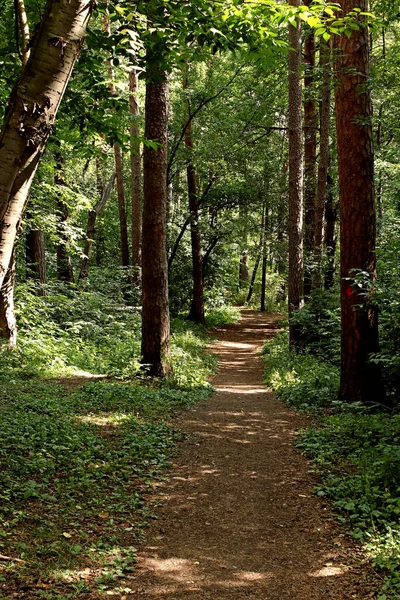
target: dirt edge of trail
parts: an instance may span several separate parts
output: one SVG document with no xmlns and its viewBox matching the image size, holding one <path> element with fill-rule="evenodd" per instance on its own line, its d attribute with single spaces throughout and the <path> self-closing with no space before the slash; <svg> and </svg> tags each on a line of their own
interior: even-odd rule
<svg viewBox="0 0 400 600">
<path fill-rule="evenodd" d="M 262 361 L 259 355 L 263 342 L 276 332 L 277 316 L 245 310 L 241 321 L 214 331 L 217 340 L 210 349 L 219 356 L 218 371 L 212 381 L 216 391 L 211 398 L 183 413 L 173 425 L 187 433 L 186 441 L 182 443 L 167 478 L 156 483 L 148 500 L 154 506 L 157 518 L 147 530 L 147 543 L 139 552 L 137 569 L 129 583 L 135 597 L 166 600 L 239 600 L 250 598 L 257 600 L 361 600 L 374 597 L 372 576 L 363 562 L 363 555 L 330 513 L 328 505 L 311 493 L 316 480 L 308 461 L 295 450 L 296 431 L 307 424 L 307 417 L 294 412 L 275 398 L 274 394 L 262 383 Z"/>
</svg>

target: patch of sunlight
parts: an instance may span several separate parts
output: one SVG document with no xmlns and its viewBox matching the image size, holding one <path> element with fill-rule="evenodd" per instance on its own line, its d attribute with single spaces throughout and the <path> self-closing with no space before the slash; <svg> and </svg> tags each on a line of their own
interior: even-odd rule
<svg viewBox="0 0 400 600">
<path fill-rule="evenodd" d="M 84 415 L 74 416 L 74 420 L 75 420 L 81 423 L 87 423 L 92 424 L 103 427 L 110 426 L 116 426 L 131 418 L 131 415 L 127 414 L 116 414 L 106 414 L 96 415 L 92 414 Z"/>
<path fill-rule="evenodd" d="M 344 567 L 343 567 L 326 566 L 322 568 L 309 574 L 310 577 L 330 577 L 344 574 L 345 573 L 347 569 Z"/>
<path fill-rule="evenodd" d="M 245 395 L 254 394 L 262 394 L 266 392 L 266 388 L 255 388 L 252 386 L 236 385 L 228 387 L 217 386 L 214 386 L 218 393 L 247 394 Z M 229 414 L 239 414 L 237 413 L 226 413 Z"/>
<path fill-rule="evenodd" d="M 226 341 L 222 341 L 221 343 L 222 347 L 233 348 L 238 348 L 245 349 L 252 348 L 252 345 L 247 343 L 230 342 Z"/>
<path fill-rule="evenodd" d="M 236 576 L 241 580 L 250 581 L 261 581 L 266 579 L 271 576 L 270 575 L 270 574 L 261 573 L 257 572 L 245 571 L 239 571 Z"/>
</svg>

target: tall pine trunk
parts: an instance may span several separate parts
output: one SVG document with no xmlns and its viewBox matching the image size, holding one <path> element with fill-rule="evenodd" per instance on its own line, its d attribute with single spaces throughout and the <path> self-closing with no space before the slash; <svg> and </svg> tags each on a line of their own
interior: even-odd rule
<svg viewBox="0 0 400 600">
<path fill-rule="evenodd" d="M 343 34 L 338 41 L 338 84 L 336 90 L 336 116 L 338 157 L 340 216 L 341 278 L 341 374 L 340 395 L 343 400 L 351 402 L 374 403 L 383 401 L 384 395 L 379 366 L 369 362 L 370 355 L 379 351 L 377 309 L 370 304 L 368 286 L 374 283 L 376 275 L 376 258 L 375 251 L 376 221 L 374 191 L 374 168 L 372 138 L 372 106 L 369 85 L 369 36 L 367 27 L 362 27 L 348 37 Z M 342 0 L 343 15 L 354 9 L 368 10 L 367 0 Z M 362 271 L 367 280 L 365 288 L 361 290 L 351 282 L 358 271 Z"/>
<path fill-rule="evenodd" d="M 302 232 L 303 210 L 303 182 L 302 103 L 301 56 L 301 31 L 300 20 L 297 18 L 295 25 L 289 24 L 289 116 L 288 120 L 289 138 L 289 270 L 288 293 L 289 319 L 293 312 L 302 306 L 303 302 L 303 237 Z M 299 331 L 294 324 L 290 322 L 289 331 L 289 344 L 295 348 L 299 338 Z M 289 4 L 296 7 L 300 5 L 300 0 L 290 0 Z"/>
<path fill-rule="evenodd" d="M 170 347 L 170 328 L 168 290 L 168 269 L 166 251 L 167 151 L 168 103 L 168 89 L 167 74 L 158 72 L 153 67 L 148 74 L 149 79 L 146 85 L 145 116 L 145 140 L 157 141 L 159 145 L 156 150 L 145 145 L 144 152 L 144 182 L 142 264 L 142 361 L 150 376 L 165 377 L 171 368 Z"/>
<path fill-rule="evenodd" d="M 138 122 L 134 119 L 130 127 L 131 143 L 131 177 L 132 199 L 132 259 L 133 281 L 133 285 L 140 285 L 141 281 L 142 247 L 142 218 L 141 185 L 141 167 L 140 144 L 139 140 L 140 134 L 140 130 Z M 129 76 L 130 102 L 130 111 L 132 116 L 137 119 L 140 113 L 138 99 L 138 77 L 136 69 L 132 69 Z"/>
<path fill-rule="evenodd" d="M 44 12 L 43 17 L 32 46 L 29 59 L 11 93 L 0 137 L 0 294 L 6 294 L 13 277 L 9 272 L 13 264 L 13 255 L 17 232 L 32 181 L 50 133 L 61 101 L 75 63 L 79 56 L 87 24 L 92 8 L 92 3 L 85 0 L 48 0 Z M 0 301 L 0 322 L 4 322 L 6 315 L 13 312 L 12 303 Z M 11 328 L 1 328 L 2 336 L 11 338 L 7 332 Z"/>
</svg>

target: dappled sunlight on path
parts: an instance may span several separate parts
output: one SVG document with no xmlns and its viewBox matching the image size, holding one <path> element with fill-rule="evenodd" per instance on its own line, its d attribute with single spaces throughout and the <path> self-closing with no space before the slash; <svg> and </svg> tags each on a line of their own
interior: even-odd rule
<svg viewBox="0 0 400 600">
<path fill-rule="evenodd" d="M 341 600 L 366 598 L 352 554 L 343 535 L 320 500 L 312 496 L 313 476 L 307 461 L 294 450 L 295 430 L 307 422 L 279 402 L 262 383 L 262 363 L 258 355 L 265 339 L 274 334 L 277 318 L 245 310 L 243 320 L 239 323 L 219 329 L 213 351 L 219 355 L 219 370 L 212 382 L 216 391 L 212 398 L 182 415 L 179 425 L 189 436 L 173 466 L 170 479 L 157 483 L 151 502 L 163 504 L 155 510 L 159 520 L 150 527 L 147 546 L 140 553 L 138 569 L 134 576 L 135 597 L 171 600 L 231 600 L 249 598 L 256 600 Z"/>
</svg>

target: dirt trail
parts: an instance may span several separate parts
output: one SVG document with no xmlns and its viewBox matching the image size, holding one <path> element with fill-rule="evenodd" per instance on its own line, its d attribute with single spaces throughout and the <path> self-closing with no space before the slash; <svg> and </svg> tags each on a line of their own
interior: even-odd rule
<svg viewBox="0 0 400 600">
<path fill-rule="evenodd" d="M 306 460 L 294 450 L 295 430 L 306 421 L 281 404 L 262 383 L 262 362 L 258 354 L 265 339 L 273 335 L 276 318 L 245 310 L 242 322 L 219 329 L 213 349 L 219 356 L 219 370 L 213 381 L 216 391 L 212 398 L 184 414 L 177 425 L 187 433 L 193 433 L 183 447 L 172 468 L 171 478 L 155 489 L 154 501 L 162 500 L 162 506 L 156 509 L 158 518 L 149 529 L 147 546 L 140 552 L 138 568 L 130 585 L 135 591 L 135 597 L 166 600 L 240 600 L 248 597 L 257 600 L 343 600 L 371 598 L 370 588 L 362 569 L 355 564 L 355 553 L 321 501 L 310 493 L 315 481 Z"/>
</svg>

